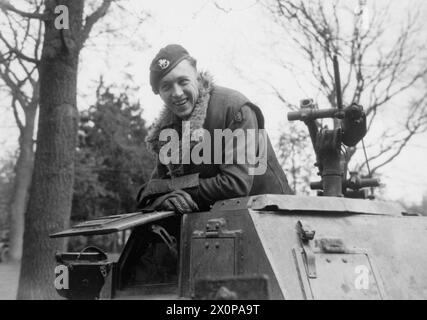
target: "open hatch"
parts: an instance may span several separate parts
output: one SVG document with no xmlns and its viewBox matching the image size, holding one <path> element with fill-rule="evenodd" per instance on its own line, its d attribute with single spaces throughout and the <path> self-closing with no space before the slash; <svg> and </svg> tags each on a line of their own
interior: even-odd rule
<svg viewBox="0 0 427 320">
<path fill-rule="evenodd" d="M 147 213 L 139 212 L 124 214 L 107 216 L 83 222 L 76 225 L 69 229 L 49 235 L 52 238 L 85 235 L 99 235 L 112 233 L 136 227 L 169 217 L 175 214 L 173 211 L 163 211 L 161 212 L 157 212 Z"/>
<path fill-rule="evenodd" d="M 138 212 L 102 217 L 80 223 L 64 231 L 58 232 L 50 235 L 51 238 L 78 236 L 90 236 L 106 235 L 132 229 L 130 236 L 117 258 L 113 259 L 97 247 L 89 246 L 78 252 L 68 252 L 56 253 L 57 264 L 68 267 L 70 290 L 58 290 L 59 294 L 65 297 L 73 299 L 87 298 L 127 298 L 134 297 L 143 298 L 143 296 L 173 294 L 177 291 L 178 279 L 178 263 L 181 216 L 177 215 L 172 211 L 163 211 L 150 213 Z M 91 291 L 86 293 L 90 286 Z"/>
</svg>

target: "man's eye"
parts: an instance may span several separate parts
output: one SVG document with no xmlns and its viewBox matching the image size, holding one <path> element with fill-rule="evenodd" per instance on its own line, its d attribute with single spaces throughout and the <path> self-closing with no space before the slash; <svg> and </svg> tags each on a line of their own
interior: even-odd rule
<svg viewBox="0 0 427 320">
<path fill-rule="evenodd" d="M 190 82 L 189 81 L 188 79 L 182 79 L 184 80 L 180 80 L 180 85 L 186 85 Z"/>
<path fill-rule="evenodd" d="M 161 86 L 161 90 L 166 91 L 170 89 L 170 85 L 166 84 L 165 84 Z"/>
</svg>

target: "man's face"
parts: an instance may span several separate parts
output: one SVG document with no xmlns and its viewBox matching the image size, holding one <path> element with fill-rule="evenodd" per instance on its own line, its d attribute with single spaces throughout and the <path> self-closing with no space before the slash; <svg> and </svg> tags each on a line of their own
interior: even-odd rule
<svg viewBox="0 0 427 320">
<path fill-rule="evenodd" d="M 176 115 L 180 118 L 187 118 L 193 110 L 199 94 L 198 90 L 197 71 L 188 60 L 183 60 L 170 71 L 159 83 L 159 95 L 167 107 Z"/>
</svg>

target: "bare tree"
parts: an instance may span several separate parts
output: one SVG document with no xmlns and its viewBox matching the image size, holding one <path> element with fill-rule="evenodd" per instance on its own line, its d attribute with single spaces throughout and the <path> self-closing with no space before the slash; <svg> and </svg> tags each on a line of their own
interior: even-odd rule
<svg viewBox="0 0 427 320">
<path fill-rule="evenodd" d="M 25 226 L 21 270 L 18 293 L 19 299 L 32 299 L 55 298 L 57 294 L 52 286 L 52 275 L 55 263 L 51 257 L 53 252 L 64 249 L 64 241 L 48 239 L 48 235 L 68 225 L 70 216 L 74 174 L 74 157 L 76 145 L 78 115 L 76 103 L 76 91 L 79 54 L 93 27 L 107 12 L 113 0 L 103 0 L 99 6 L 85 16 L 84 12 L 85 0 L 45 0 L 41 9 L 30 13 L 20 9 L 3 0 L 0 4 L 2 9 L 28 19 L 36 19 L 42 21 L 44 26 L 42 52 L 39 60 L 33 61 L 37 65 L 39 76 L 39 99 L 40 111 L 34 167 L 27 211 L 25 217 Z M 62 10 L 63 19 L 67 19 L 68 25 L 63 27 L 57 27 L 56 7 L 60 5 L 65 6 L 66 10 Z M 28 58 L 21 50 L 18 54 L 23 57 Z"/>
<path fill-rule="evenodd" d="M 413 6 L 411 12 L 403 13 L 408 18 L 399 29 L 394 26 L 392 31 L 387 23 L 389 7 L 379 9 L 374 6 L 367 6 L 366 1 L 360 0 L 356 8 L 348 7 L 349 3 L 340 0 L 320 1 L 271 0 L 264 3 L 284 32 L 292 41 L 310 68 L 310 80 L 331 107 L 337 106 L 332 64 L 333 56 L 337 54 L 341 62 L 341 75 L 343 100 L 349 104 L 355 103 L 363 105 L 368 117 L 368 128 L 381 121 L 379 115 L 393 104 L 406 98 L 406 102 L 399 110 L 400 126 L 394 124 L 385 128 L 381 136 L 372 145 L 368 145 L 370 155 L 369 160 L 372 164 L 371 174 L 389 163 L 398 156 L 414 136 L 427 131 L 427 93 L 414 90 L 427 74 L 427 65 L 422 62 L 425 46 L 420 37 L 421 28 L 416 5 Z M 277 96 L 289 105 L 288 100 L 276 89 Z M 357 165 L 357 170 L 364 169 L 365 163 Z M 356 149 L 350 150 L 350 159 Z"/>
<path fill-rule="evenodd" d="M 19 130 L 19 151 L 15 169 L 14 187 L 10 207 L 10 257 L 15 260 L 20 260 L 22 255 L 22 244 L 24 228 L 24 217 L 33 168 L 34 152 L 33 139 L 36 116 L 39 100 L 39 87 L 37 63 L 40 59 L 42 23 L 37 19 L 27 19 L 3 9 L 0 13 L 1 18 L 0 29 L 0 78 L 8 89 L 11 100 L 11 105 L 17 126 Z M 37 12 L 41 7 L 41 0 L 29 3 Z"/>
</svg>

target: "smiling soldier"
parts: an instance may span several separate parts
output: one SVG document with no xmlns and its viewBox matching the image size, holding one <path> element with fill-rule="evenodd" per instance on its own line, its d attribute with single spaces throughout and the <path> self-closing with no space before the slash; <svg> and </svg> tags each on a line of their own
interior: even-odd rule
<svg viewBox="0 0 427 320">
<path fill-rule="evenodd" d="M 151 128 L 146 140 L 148 147 L 157 157 L 157 164 L 150 181 L 142 187 L 138 195 L 139 207 L 157 210 L 172 210 L 183 213 L 206 209 L 216 201 L 231 198 L 260 194 L 292 194 L 284 173 L 278 162 L 267 135 L 264 142 L 247 133 L 253 131 L 259 137 L 264 129 L 264 119 L 260 109 L 242 94 L 234 90 L 217 86 L 208 72 L 197 72 L 196 61 L 181 45 L 171 44 L 161 49 L 153 60 L 150 67 L 150 82 L 153 92 L 159 95 L 165 105 L 161 114 Z M 189 158 L 198 144 L 202 144 L 203 162 L 194 161 L 194 157 Z M 254 163 L 249 159 L 260 159 L 264 164 L 264 170 L 258 171 L 253 168 Z M 164 159 L 171 159 L 172 152 L 177 152 L 181 157 L 165 163 Z M 176 132 L 169 141 L 164 140 L 165 132 Z M 227 140 L 227 132 L 232 133 L 231 144 Z M 224 133 L 220 140 L 211 138 L 218 136 L 218 132 Z M 237 132 L 244 133 L 243 139 L 239 139 Z M 242 153 L 246 156 L 246 161 L 240 161 Z M 227 159 L 227 155 L 232 155 L 231 160 Z"/>
</svg>

